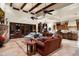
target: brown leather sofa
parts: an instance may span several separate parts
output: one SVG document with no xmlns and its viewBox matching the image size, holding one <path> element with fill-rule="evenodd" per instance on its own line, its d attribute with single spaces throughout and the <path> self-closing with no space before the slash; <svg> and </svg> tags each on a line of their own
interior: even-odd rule
<svg viewBox="0 0 79 59">
<path fill-rule="evenodd" d="M 54 37 L 47 37 L 47 38 L 45 38 L 46 39 L 41 42 L 41 43 L 37 43 L 37 51 L 40 55 L 45 56 L 56 50 L 61 47 L 61 41 L 62 41 L 62 37 L 58 35 L 55 35 Z M 41 44 L 42 43 L 42 44 Z"/>
<path fill-rule="evenodd" d="M 52 33 L 46 32 L 42 34 L 44 35 L 42 36 L 49 36 L 47 37 L 54 35 Z"/>
</svg>

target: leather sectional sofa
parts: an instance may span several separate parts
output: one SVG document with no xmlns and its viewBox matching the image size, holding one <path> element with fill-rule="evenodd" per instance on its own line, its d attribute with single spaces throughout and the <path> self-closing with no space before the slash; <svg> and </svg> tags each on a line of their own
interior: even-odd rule
<svg viewBox="0 0 79 59">
<path fill-rule="evenodd" d="M 37 51 L 40 55 L 45 56 L 51 53 L 61 47 L 61 45 L 62 37 L 60 35 L 56 35 L 52 37 L 41 38 L 43 39 L 38 42 L 37 43 Z"/>
</svg>

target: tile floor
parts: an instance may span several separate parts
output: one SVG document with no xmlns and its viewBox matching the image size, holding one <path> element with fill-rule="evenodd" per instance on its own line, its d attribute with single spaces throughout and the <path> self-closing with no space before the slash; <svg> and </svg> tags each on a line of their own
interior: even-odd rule
<svg viewBox="0 0 79 59">
<path fill-rule="evenodd" d="M 26 51 L 27 53 L 27 48 L 25 47 L 27 47 L 25 43 L 24 45 L 24 40 L 25 42 L 24 38 L 20 38 L 16 39 L 12 39 L 7 43 L 5 44 L 3 48 L 0 48 L 0 56 L 27 56 Z M 62 42 L 62 47 L 59 49 L 55 51 L 48 55 L 51 56 L 78 56 L 79 54 L 79 50 L 77 46 L 77 41 L 73 41 L 65 39 L 63 39 Z M 36 54 L 32 56 L 40 56 L 40 54 L 36 53 Z"/>
</svg>

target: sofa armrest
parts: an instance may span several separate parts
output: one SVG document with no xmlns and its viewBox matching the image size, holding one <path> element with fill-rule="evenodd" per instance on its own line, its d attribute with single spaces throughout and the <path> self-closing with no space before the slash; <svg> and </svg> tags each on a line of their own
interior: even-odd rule
<svg viewBox="0 0 79 59">
<path fill-rule="evenodd" d="M 34 40 L 37 44 L 39 46 L 44 47 L 45 46 L 44 42 L 38 40 Z"/>
</svg>

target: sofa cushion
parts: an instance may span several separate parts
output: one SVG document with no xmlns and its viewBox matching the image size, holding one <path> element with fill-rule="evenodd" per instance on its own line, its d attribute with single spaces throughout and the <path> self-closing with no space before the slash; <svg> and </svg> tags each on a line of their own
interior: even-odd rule
<svg viewBox="0 0 79 59">
<path fill-rule="evenodd" d="M 36 39 L 39 41 L 45 42 L 43 41 L 47 40 L 47 37 L 41 37 Z"/>
</svg>

